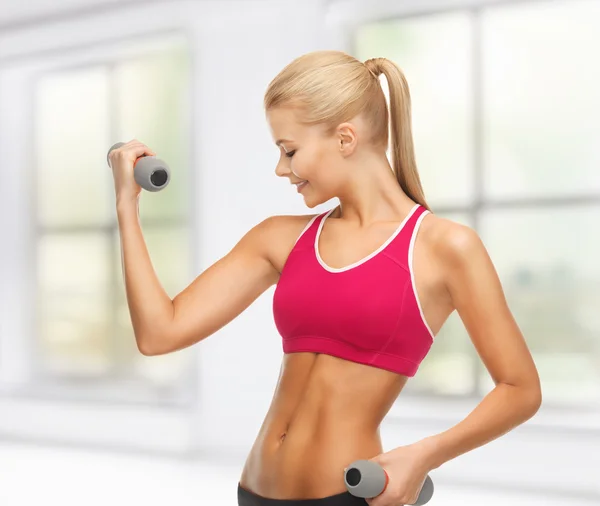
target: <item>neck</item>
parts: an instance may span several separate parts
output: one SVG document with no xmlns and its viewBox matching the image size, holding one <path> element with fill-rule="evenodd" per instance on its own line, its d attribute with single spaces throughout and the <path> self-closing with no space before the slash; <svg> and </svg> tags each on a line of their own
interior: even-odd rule
<svg viewBox="0 0 600 506">
<path fill-rule="evenodd" d="M 401 220 L 415 204 L 402 190 L 386 156 L 375 156 L 356 164 L 356 168 L 351 171 L 352 175 L 338 195 L 340 206 L 332 213 L 333 217 L 355 222 L 360 226 L 367 226 L 373 222 L 384 221 L 394 221 Z"/>
</svg>

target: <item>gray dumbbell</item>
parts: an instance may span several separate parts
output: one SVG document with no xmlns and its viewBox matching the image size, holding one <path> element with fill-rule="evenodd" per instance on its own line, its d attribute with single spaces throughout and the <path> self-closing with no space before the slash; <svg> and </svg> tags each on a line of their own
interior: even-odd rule
<svg viewBox="0 0 600 506">
<path fill-rule="evenodd" d="M 362 498 L 373 498 L 383 493 L 388 483 L 388 475 L 380 465 L 375 462 L 367 460 L 357 460 L 349 465 L 345 471 L 344 477 L 346 488 L 352 495 Z M 428 474 L 417 499 L 414 505 L 419 506 L 426 504 L 431 499 L 434 489 L 432 480 Z"/>
<path fill-rule="evenodd" d="M 170 170 L 167 164 L 154 156 L 143 155 L 138 158 L 134 164 L 134 178 L 137 184 L 147 191 L 156 192 L 165 188 L 170 183 Z M 107 154 L 107 161 L 110 167 L 109 155 L 111 151 L 125 145 L 122 141 L 112 145 Z"/>
</svg>

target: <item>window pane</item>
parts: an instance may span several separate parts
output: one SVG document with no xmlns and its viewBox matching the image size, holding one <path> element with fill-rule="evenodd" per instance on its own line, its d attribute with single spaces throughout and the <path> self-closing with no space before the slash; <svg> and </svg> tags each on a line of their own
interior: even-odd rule
<svg viewBox="0 0 600 506">
<path fill-rule="evenodd" d="M 493 211 L 487 212 L 482 217 L 482 235 L 502 280 L 509 304 L 531 350 L 542 378 L 545 401 L 566 403 L 571 402 L 600 405 L 600 261 L 600 242 L 597 235 L 589 232 L 597 229 L 600 206 L 571 208 Z M 484 378 L 486 390 L 491 383 L 486 371 Z"/>
<path fill-rule="evenodd" d="M 108 298 L 103 293 L 96 297 L 89 296 L 56 295 L 45 292 L 40 299 L 40 316 L 38 324 L 38 332 L 40 343 L 38 350 L 43 370 L 55 376 L 66 376 L 75 374 L 79 376 L 94 377 L 106 375 L 112 366 L 112 352 L 109 338 L 111 329 L 108 306 Z"/>
<path fill-rule="evenodd" d="M 472 393 L 474 389 L 475 371 L 475 354 L 468 335 L 460 318 L 457 313 L 453 312 L 435 338 L 429 353 L 423 361 L 417 373 L 406 386 L 406 391 L 417 393 L 422 393 L 446 395 L 467 395 Z M 436 213 L 437 215 L 466 225 L 471 226 L 471 220 L 467 214 L 450 214 Z"/>
<path fill-rule="evenodd" d="M 182 47 L 161 52 L 145 58 L 119 63 L 114 72 L 118 122 L 118 140 L 128 141 L 135 138 L 146 144 L 157 153 L 157 157 L 165 161 L 171 169 L 171 180 L 168 187 L 159 192 L 144 195 L 140 201 L 140 214 L 142 219 L 162 217 L 184 217 L 187 213 L 189 202 L 188 192 L 190 175 L 189 140 L 190 127 L 189 118 L 191 106 L 188 99 L 189 78 L 188 48 Z"/>
<path fill-rule="evenodd" d="M 168 293 L 173 296 L 189 282 L 189 230 L 185 227 L 189 214 L 189 126 L 190 122 L 188 50 L 184 45 L 174 46 L 168 41 L 168 47 L 145 57 L 116 62 L 110 66 L 50 74 L 41 79 L 37 88 L 36 125 L 38 222 L 45 227 L 79 225 L 72 233 L 61 235 L 45 231 L 38 244 L 38 336 L 42 366 L 56 376 L 73 375 L 112 377 L 118 381 L 163 384 L 184 373 L 182 352 L 166 357 L 142 357 L 135 344 L 124 292 L 118 235 L 116 231 L 113 182 L 106 160 L 106 151 L 112 143 L 136 138 L 148 144 L 171 166 L 173 177 L 168 188 L 161 192 L 144 194 L 140 202 L 141 219 L 154 263 Z M 168 230 L 159 230 L 151 227 L 162 220 L 171 223 L 180 220 L 181 224 Z"/>
<path fill-rule="evenodd" d="M 121 272 L 119 269 L 118 278 L 115 282 L 118 286 L 117 342 L 119 343 L 120 362 L 127 364 L 127 377 L 145 379 L 158 386 L 171 386 L 183 378 L 187 371 L 185 366 L 191 363 L 191 349 L 182 350 L 176 353 L 148 358 L 140 354 L 136 345 Z M 174 297 L 193 280 L 190 267 L 191 256 L 189 228 L 183 226 L 167 228 L 146 226 L 143 230 L 144 236 L 153 265 L 160 281 L 170 297 Z M 120 263 L 120 245 L 116 236 L 117 251 L 115 251 L 116 261 Z"/>
<path fill-rule="evenodd" d="M 99 293 L 107 290 L 110 282 L 110 267 L 108 261 L 109 244 L 108 237 L 100 232 L 88 232 L 79 234 L 45 234 L 38 238 L 38 281 L 40 290 L 57 294 L 95 296 Z"/>
<path fill-rule="evenodd" d="M 600 3 L 584 1 L 565 2 L 544 2 L 488 9 L 483 17 L 484 90 L 486 107 L 485 128 L 486 138 L 485 191 L 490 197 L 541 196 L 568 193 L 574 194 L 600 190 L 600 179 L 597 173 L 600 157 L 596 120 L 600 114 L 600 95 L 598 91 L 598 79 L 600 75 L 600 60 L 597 49 L 600 45 Z"/>
<path fill-rule="evenodd" d="M 110 220 L 112 181 L 106 162 L 106 153 L 108 142 L 108 122 L 109 118 L 108 101 L 109 80 L 105 67 L 91 67 L 84 69 L 45 75 L 37 83 L 34 115 L 37 195 L 37 212 L 39 224 L 44 225 L 102 224 Z"/>
<path fill-rule="evenodd" d="M 471 25 L 468 15 L 463 13 L 452 13 L 409 19 L 369 23 L 359 28 L 355 39 L 356 55 L 361 61 L 374 57 L 386 57 L 395 62 L 404 72 L 409 84 L 412 100 L 413 131 L 417 162 L 428 203 L 432 205 L 457 205 L 472 200 L 474 189 L 472 151 L 472 113 L 473 101 L 471 55 L 472 44 Z"/>
<path fill-rule="evenodd" d="M 77 235 L 46 235 L 39 238 L 38 257 L 39 281 L 38 304 L 38 353 L 45 370 L 60 375 L 71 373 L 93 376 L 106 372 L 111 363 L 109 295 L 110 271 L 108 261 L 108 242 L 106 237 L 96 232 Z"/>
</svg>

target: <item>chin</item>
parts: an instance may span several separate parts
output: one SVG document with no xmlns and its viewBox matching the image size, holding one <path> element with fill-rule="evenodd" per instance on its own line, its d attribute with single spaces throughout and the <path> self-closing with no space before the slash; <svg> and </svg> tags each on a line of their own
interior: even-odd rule
<svg viewBox="0 0 600 506">
<path fill-rule="evenodd" d="M 304 198 L 305 204 L 308 208 L 312 209 L 331 200 L 334 196 L 325 198 L 321 196 L 317 195 L 316 196 L 310 195 L 311 196 L 304 195 Z"/>
</svg>

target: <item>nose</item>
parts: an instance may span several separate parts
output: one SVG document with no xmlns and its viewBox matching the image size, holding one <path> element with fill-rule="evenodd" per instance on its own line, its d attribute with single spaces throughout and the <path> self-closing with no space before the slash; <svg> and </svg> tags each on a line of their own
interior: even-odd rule
<svg viewBox="0 0 600 506">
<path fill-rule="evenodd" d="M 287 177 L 291 173 L 289 165 L 285 160 L 281 159 L 277 164 L 275 168 L 275 174 L 280 177 Z"/>
</svg>

